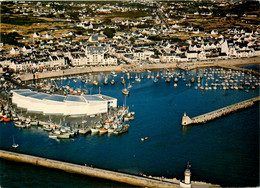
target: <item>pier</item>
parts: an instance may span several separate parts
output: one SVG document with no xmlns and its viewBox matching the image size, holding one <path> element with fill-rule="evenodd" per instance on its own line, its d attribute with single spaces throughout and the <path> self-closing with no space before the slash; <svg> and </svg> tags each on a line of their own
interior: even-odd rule
<svg viewBox="0 0 260 188">
<path fill-rule="evenodd" d="M 190 124 L 201 123 L 206 123 L 206 122 L 214 119 L 225 115 L 236 111 L 240 109 L 246 108 L 251 106 L 256 102 L 260 100 L 260 96 L 254 98 L 230 105 L 225 107 L 208 113 L 198 116 L 191 118 L 184 113 L 184 115 L 182 118 L 182 120 L 181 125 L 185 126 Z"/>
</svg>

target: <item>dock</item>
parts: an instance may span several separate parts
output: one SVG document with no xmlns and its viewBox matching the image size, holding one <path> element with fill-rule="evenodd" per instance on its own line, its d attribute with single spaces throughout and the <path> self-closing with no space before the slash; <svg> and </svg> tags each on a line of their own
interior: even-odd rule
<svg viewBox="0 0 260 188">
<path fill-rule="evenodd" d="M 186 126 L 191 124 L 200 123 L 206 123 L 206 122 L 225 115 L 236 111 L 242 109 L 249 107 L 253 105 L 258 101 L 260 100 L 260 96 L 250 99 L 237 103 L 233 104 L 217 110 L 198 116 L 191 118 L 184 113 L 184 117 L 183 115 L 181 124 L 182 126 Z"/>
</svg>

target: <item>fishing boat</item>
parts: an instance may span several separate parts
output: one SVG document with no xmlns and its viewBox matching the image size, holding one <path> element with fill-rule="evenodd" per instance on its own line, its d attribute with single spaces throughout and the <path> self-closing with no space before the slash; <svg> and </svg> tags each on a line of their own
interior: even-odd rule
<svg viewBox="0 0 260 188">
<path fill-rule="evenodd" d="M 83 128 L 79 129 L 79 134 L 83 134 L 83 135 L 90 131 L 90 129 L 88 128 Z"/>
<path fill-rule="evenodd" d="M 123 125 L 117 128 L 113 133 L 119 135 L 117 134 L 121 134 L 127 132 L 130 126 L 129 124 L 125 124 L 127 125 Z"/>
<path fill-rule="evenodd" d="M 13 142 L 12 147 L 14 148 L 18 148 L 19 146 L 19 144 L 16 144 L 14 139 L 14 135 L 13 137 Z"/>
<path fill-rule="evenodd" d="M 90 128 L 92 134 L 93 133 L 97 133 L 99 130 L 96 128 Z"/>
<path fill-rule="evenodd" d="M 12 119 L 6 116 L 3 116 L 2 119 L 4 122 L 10 122 L 11 120 Z"/>
<path fill-rule="evenodd" d="M 178 82 L 178 78 L 176 76 L 174 79 L 175 84 L 176 83 Z"/>
<path fill-rule="evenodd" d="M 114 128 L 108 128 L 108 133 L 112 133 L 116 130 Z"/>
<path fill-rule="evenodd" d="M 100 128 L 102 129 L 98 129 L 98 130 L 100 134 L 104 134 L 108 132 L 108 129 Z"/>
<path fill-rule="evenodd" d="M 127 96 L 129 95 L 129 89 L 128 91 L 125 87 L 122 91 L 123 94 Z"/>
</svg>

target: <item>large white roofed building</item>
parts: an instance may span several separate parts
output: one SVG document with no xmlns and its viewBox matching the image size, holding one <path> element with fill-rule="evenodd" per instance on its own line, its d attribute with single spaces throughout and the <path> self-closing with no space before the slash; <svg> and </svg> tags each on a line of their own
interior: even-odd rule
<svg viewBox="0 0 260 188">
<path fill-rule="evenodd" d="M 74 116 L 91 115 L 103 113 L 107 113 L 110 107 L 117 108 L 117 99 L 107 96 L 99 94 L 95 95 L 82 95 L 78 96 L 72 95 L 64 96 L 55 94 L 51 95 L 43 93 L 36 92 L 28 89 L 19 89 L 11 91 L 13 92 L 12 100 L 13 104 L 16 104 L 18 108 L 22 108 L 27 110 L 29 112 L 41 113 L 47 115 L 59 115 Z"/>
</svg>

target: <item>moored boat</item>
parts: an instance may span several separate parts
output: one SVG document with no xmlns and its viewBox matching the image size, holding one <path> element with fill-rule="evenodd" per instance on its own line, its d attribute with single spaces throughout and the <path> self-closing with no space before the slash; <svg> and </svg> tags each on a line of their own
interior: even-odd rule
<svg viewBox="0 0 260 188">
<path fill-rule="evenodd" d="M 117 128 L 113 133 L 116 134 L 121 134 L 127 132 L 130 126 L 128 125 L 130 124 L 125 124 L 127 125 L 123 125 Z"/>
<path fill-rule="evenodd" d="M 108 132 L 108 129 L 100 128 L 102 129 L 98 129 L 98 130 L 100 134 L 104 134 Z"/>
<path fill-rule="evenodd" d="M 129 94 L 129 90 L 127 90 L 126 88 L 122 90 L 122 92 L 123 94 L 128 96 Z"/>
<path fill-rule="evenodd" d="M 56 138 L 63 139 L 69 139 L 71 137 L 69 133 L 64 133 L 56 136 L 58 137 Z"/>
<path fill-rule="evenodd" d="M 115 79 L 111 80 L 110 84 L 111 82 L 111 85 L 113 85 L 115 84 L 115 80 L 113 80 Z"/>
<path fill-rule="evenodd" d="M 53 139 L 57 139 L 58 137 L 58 135 L 51 133 L 50 133 L 48 137 Z"/>
</svg>

